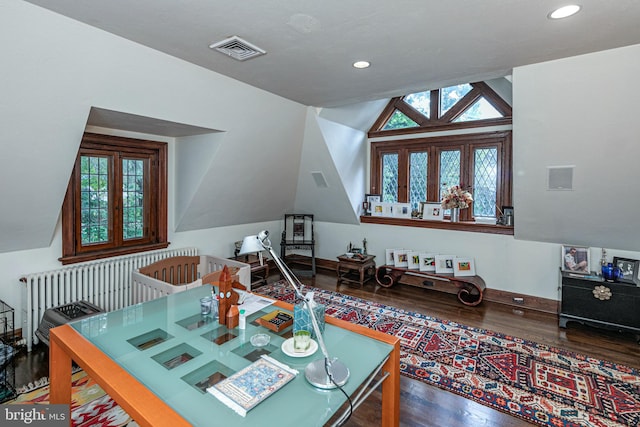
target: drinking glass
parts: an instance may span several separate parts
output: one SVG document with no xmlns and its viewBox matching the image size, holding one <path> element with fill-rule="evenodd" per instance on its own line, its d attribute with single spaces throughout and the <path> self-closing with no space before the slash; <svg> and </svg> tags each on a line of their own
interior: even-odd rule
<svg viewBox="0 0 640 427">
<path fill-rule="evenodd" d="M 311 344 L 311 335 L 309 331 L 305 330 L 299 330 L 294 332 L 293 343 L 294 352 L 300 353 L 304 352 L 308 350 Z"/>
</svg>

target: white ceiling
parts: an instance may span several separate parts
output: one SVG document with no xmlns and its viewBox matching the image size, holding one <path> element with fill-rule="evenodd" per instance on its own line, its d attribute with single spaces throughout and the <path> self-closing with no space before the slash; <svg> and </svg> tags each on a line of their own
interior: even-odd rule
<svg viewBox="0 0 640 427">
<path fill-rule="evenodd" d="M 236 1 L 202 0 L 179 1 L 171 0 L 30 0 L 29 2 L 112 33 L 306 105 L 328 107 L 390 97 L 465 82 L 485 80 L 510 74 L 513 67 L 640 43 L 640 0 L 579 0 L 583 10 L 575 16 L 561 21 L 548 20 L 547 13 L 568 1 L 548 0 L 392 0 L 315 0 L 248 0 Z M 234 34 L 267 51 L 265 55 L 241 62 L 209 49 L 209 45 Z M 355 60 L 371 61 L 370 69 L 356 70 L 351 65 Z"/>
</svg>

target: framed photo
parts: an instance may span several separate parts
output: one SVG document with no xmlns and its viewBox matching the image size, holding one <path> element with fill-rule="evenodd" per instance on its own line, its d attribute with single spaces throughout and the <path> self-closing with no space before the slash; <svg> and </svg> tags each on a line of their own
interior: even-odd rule
<svg viewBox="0 0 640 427">
<path fill-rule="evenodd" d="M 392 213 L 393 217 L 404 218 L 411 218 L 411 210 L 410 203 L 396 203 L 392 204 Z"/>
<path fill-rule="evenodd" d="M 562 245 L 561 258 L 562 271 L 584 274 L 590 274 L 590 251 L 588 247 L 580 246 Z"/>
<path fill-rule="evenodd" d="M 454 263 L 455 255 L 435 255 L 435 273 L 454 273 Z"/>
<path fill-rule="evenodd" d="M 420 266 L 419 252 L 415 251 L 410 251 L 408 254 L 408 268 L 417 270 L 421 267 Z"/>
<path fill-rule="evenodd" d="M 422 202 L 421 201 L 422 217 L 423 220 L 430 220 L 443 221 L 443 210 L 440 203 Z"/>
<path fill-rule="evenodd" d="M 391 249 L 386 249 L 385 252 L 386 256 L 385 260 L 385 264 L 388 265 L 394 266 L 395 264 L 395 260 L 394 255 L 395 251 L 401 250 L 401 248 L 395 248 Z"/>
<path fill-rule="evenodd" d="M 514 210 L 513 206 L 503 206 L 502 209 L 503 217 L 502 215 L 502 220 L 501 224 L 504 225 L 509 226 L 513 226 L 514 224 Z"/>
<path fill-rule="evenodd" d="M 431 253 L 419 253 L 419 271 L 426 271 L 435 272 L 436 269 L 435 258 L 436 255 Z"/>
<path fill-rule="evenodd" d="M 475 269 L 475 262 L 473 258 L 466 258 L 460 257 L 454 259 L 454 276 L 476 276 Z"/>
<path fill-rule="evenodd" d="M 410 251 L 405 249 L 401 249 L 399 250 L 395 250 L 394 253 L 394 266 L 397 267 L 403 267 L 408 268 L 408 254 Z"/>
<path fill-rule="evenodd" d="M 363 204 L 363 214 L 366 215 L 371 215 L 372 213 L 372 204 L 374 203 L 381 202 L 381 195 L 379 194 L 365 194 L 365 198 Z"/>
<path fill-rule="evenodd" d="M 370 206 L 371 210 L 371 215 L 373 216 L 388 217 L 392 216 L 392 203 L 376 202 L 372 202 Z"/>
<path fill-rule="evenodd" d="M 623 258 L 619 257 L 613 257 L 613 264 L 620 269 L 621 275 L 617 282 L 624 283 L 634 284 L 640 287 L 640 262 L 639 260 Z"/>
</svg>

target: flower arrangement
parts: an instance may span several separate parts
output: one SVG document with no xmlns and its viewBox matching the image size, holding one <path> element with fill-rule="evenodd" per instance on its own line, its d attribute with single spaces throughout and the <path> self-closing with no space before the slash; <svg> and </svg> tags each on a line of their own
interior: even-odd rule
<svg viewBox="0 0 640 427">
<path fill-rule="evenodd" d="M 468 208 L 470 203 L 473 201 L 473 197 L 469 191 L 465 190 L 459 185 L 455 185 L 448 188 L 444 193 L 441 201 L 441 205 L 443 209 L 459 208 L 463 209 Z"/>
</svg>

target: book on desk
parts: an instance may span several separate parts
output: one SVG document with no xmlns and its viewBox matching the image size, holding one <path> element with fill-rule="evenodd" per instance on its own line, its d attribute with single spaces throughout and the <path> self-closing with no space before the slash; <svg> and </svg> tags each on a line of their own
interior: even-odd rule
<svg viewBox="0 0 640 427">
<path fill-rule="evenodd" d="M 211 387 L 206 390 L 241 416 L 246 416 L 247 412 L 295 378 L 298 371 L 266 355 L 262 355 L 260 359 Z"/>
</svg>

